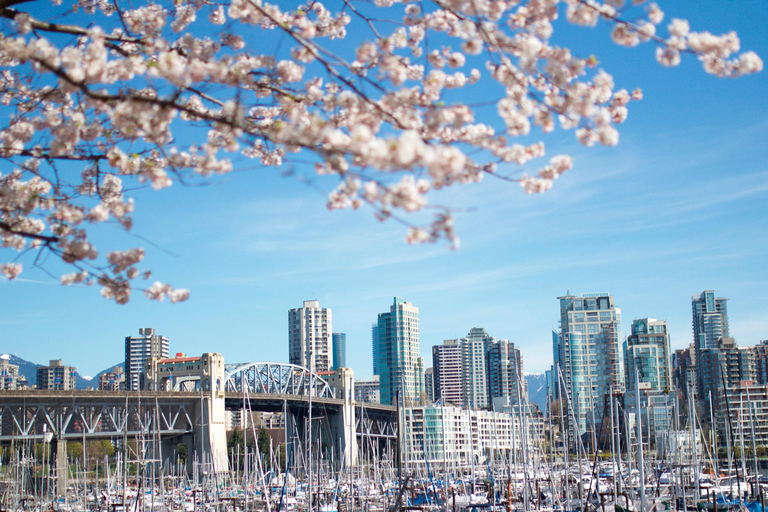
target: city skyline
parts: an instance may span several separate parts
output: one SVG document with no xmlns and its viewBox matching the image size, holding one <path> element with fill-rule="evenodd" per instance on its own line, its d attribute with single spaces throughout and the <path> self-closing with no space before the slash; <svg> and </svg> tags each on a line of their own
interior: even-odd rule
<svg viewBox="0 0 768 512">
<path fill-rule="evenodd" d="M 90 376 L 123 360 L 123 338 L 145 325 L 171 338 L 171 350 L 197 354 L 216 349 L 230 361 L 288 360 L 286 311 L 313 297 L 334 310 L 334 329 L 347 334 L 347 360 L 359 379 L 371 377 L 370 325 L 396 295 L 420 306 L 421 354 L 428 361 L 433 346 L 465 335 L 473 327 L 482 327 L 498 338 L 508 339 L 521 349 L 527 373 L 543 373 L 551 363 L 551 330 L 558 327 L 557 299 L 567 291 L 611 291 L 624 316 L 623 339 L 633 319 L 651 317 L 667 321 L 673 351 L 692 343 L 691 295 L 709 289 L 728 299 L 729 330 L 740 346 L 751 346 L 768 337 L 767 269 L 768 191 L 768 72 L 729 81 L 708 76 L 694 59 L 685 59 L 679 68 L 665 69 L 655 64 L 652 47 L 625 49 L 612 44 L 606 27 L 598 27 L 583 44 L 573 40 L 585 33 L 567 25 L 557 36 L 585 55 L 595 54 L 620 87 L 644 89 L 644 100 L 632 105 L 617 148 L 581 148 L 571 134 L 557 131 L 545 140 L 549 154 L 571 152 L 575 165 L 545 194 L 528 196 L 516 185 L 491 180 L 442 193 L 434 199 L 457 208 L 456 229 L 463 245 L 453 252 L 442 243 L 417 247 L 405 245 L 403 225 L 375 220 L 371 214 L 325 209 L 326 181 L 302 183 L 277 171 L 231 173 L 211 187 L 174 186 L 160 192 L 137 191 L 136 238 L 119 238 L 105 225 L 97 237 L 123 249 L 143 244 L 155 278 L 192 290 L 190 300 L 184 304 L 150 303 L 137 293 L 126 307 L 102 299 L 96 288 L 66 287 L 29 264 L 16 282 L 0 279 L 0 350 L 40 363 L 57 358 Z M 755 20 L 768 18 L 768 3 L 746 0 L 735 9 L 729 4 L 706 0 L 662 3 L 667 22 L 675 17 L 689 18 L 692 27 L 718 34 L 736 29 L 744 47 L 768 56 L 768 40 Z"/>
<path fill-rule="evenodd" d="M 466 335 L 453 339 L 447 339 L 426 347 L 421 347 L 421 353 L 425 363 L 425 370 L 431 366 L 433 355 L 433 349 L 437 346 L 443 346 L 445 342 L 458 342 L 460 338 L 466 337 Z M 183 341 L 175 342 L 170 336 L 164 335 L 162 337 L 170 346 L 169 354 L 182 352 L 188 355 L 197 355 L 197 352 L 191 352 L 181 345 Z M 524 374 L 543 374 L 550 369 L 548 366 L 531 370 L 526 363 L 526 351 L 520 350 L 523 361 L 523 366 Z M 369 365 L 372 365 L 370 342 L 366 340 L 361 346 L 355 345 L 351 347 L 352 351 L 359 354 L 362 350 L 368 350 Z M 290 343 L 289 336 L 289 332 L 287 329 L 283 348 L 287 355 L 281 359 L 270 359 L 271 361 L 280 362 L 290 362 L 290 358 L 288 354 Z M 82 376 L 92 377 L 98 372 L 111 369 L 112 365 L 104 366 L 105 361 L 95 363 L 95 367 L 101 368 L 94 372 L 86 373 L 81 370 L 77 372 Z M 693 342 L 693 329 L 691 328 L 691 338 L 681 343 L 671 343 L 671 352 L 691 346 Z M 764 337 L 751 341 L 741 341 L 736 337 L 732 335 L 740 346 L 754 346 L 764 340 L 768 339 L 768 332 Z M 366 373 L 364 368 L 362 372 L 352 364 L 347 366 L 356 371 L 355 378 L 365 380 L 369 379 L 371 375 L 370 370 Z M 651 320 L 657 323 L 664 324 L 666 328 L 667 321 L 663 319 L 659 319 L 644 317 L 637 317 L 630 320 L 626 320 L 627 324 L 632 324 L 636 321 L 644 321 Z M 28 361 L 38 364 L 43 364 L 45 361 L 27 357 L 17 351 L 0 351 L 6 353 L 12 353 Z M 77 367 L 78 365 L 58 356 L 61 351 L 54 350 L 51 354 L 41 354 L 40 357 L 48 358 L 55 355 L 69 365 Z M 627 337 L 631 336 L 631 326 L 627 325 L 622 328 L 623 336 L 619 343 L 625 342 Z M 718 301 L 730 301 L 730 297 L 722 297 L 718 291 L 714 291 Z M 120 348 L 123 354 L 125 349 L 124 340 L 128 337 L 136 337 L 135 334 L 126 337 L 122 337 L 120 343 Z M 703 296 L 704 292 L 690 294 L 690 299 L 693 304 L 699 295 Z M 578 294 L 586 296 L 597 294 L 594 292 L 586 292 Z M 474 326 L 469 330 L 481 329 L 486 330 L 483 326 Z M 244 361 L 227 359 L 227 362 L 246 362 Z M 548 364 L 551 365 L 554 359 L 550 357 Z M 306 304 L 307 302 L 316 303 L 319 301 L 302 301 Z M 201 353 L 212 350 L 209 349 L 204 349 Z M 329 307 L 322 310 L 328 309 L 329 311 L 334 308 Z M 227 358 L 226 352 L 221 353 Z M 669 336 L 669 331 L 666 331 L 666 336 Z M 710 292 L 713 290 L 705 290 L 705 292 Z M 538 360 L 535 356 L 533 360 Z M 546 361 L 546 357 L 541 360 Z M 124 361 L 115 361 L 121 363 Z M 156 331 L 153 327 L 152 331 Z M 510 342 L 515 343 L 511 339 Z M 360 358 L 353 358 L 357 360 Z"/>
</svg>

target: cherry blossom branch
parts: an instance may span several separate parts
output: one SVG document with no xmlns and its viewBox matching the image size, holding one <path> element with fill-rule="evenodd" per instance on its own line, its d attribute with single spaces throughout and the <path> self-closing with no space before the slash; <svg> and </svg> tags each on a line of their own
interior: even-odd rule
<svg viewBox="0 0 768 512">
<path fill-rule="evenodd" d="M 332 209 L 368 207 L 379 220 L 392 219 L 408 227 L 407 239 L 411 244 L 445 239 L 457 246 L 452 209 L 431 202 L 441 188 L 477 182 L 487 175 L 518 184 L 528 193 L 545 192 L 573 163 L 568 155 L 554 155 L 529 176 L 526 165 L 546 157 L 544 142 L 514 142 L 556 129 L 571 130 L 582 145 L 615 145 L 620 137 L 616 127 L 627 119 L 629 102 L 643 96 L 615 86 L 612 75 L 597 67 L 597 58 L 582 59 L 549 42 L 562 10 L 570 23 L 590 27 L 602 19 L 613 25 L 613 40 L 626 47 L 653 40 L 661 65 L 676 65 L 683 53 L 701 58 L 707 71 L 722 76 L 737 76 L 762 70 L 762 60 L 751 51 L 732 58 L 740 43 L 734 33 L 723 36 L 692 32 L 684 20 L 671 20 L 666 39 L 656 33 L 664 15 L 654 3 L 639 17 L 634 3 L 622 9 L 597 0 L 418 2 L 395 5 L 389 0 L 376 0 L 384 15 L 371 15 L 352 0 L 338 0 L 342 13 L 333 15 L 323 3 L 314 0 L 285 12 L 280 6 L 253 0 L 227 0 L 218 5 L 180 2 L 169 8 L 143 0 L 123 10 L 115 0 L 84 5 L 82 27 L 34 19 L 18 8 L 20 0 L 0 0 L 0 19 L 12 29 L 0 32 L 0 101 L 8 114 L 0 128 L 0 156 L 10 164 L 10 171 L 0 175 L 0 244 L 20 255 L 0 269 L 10 279 L 21 273 L 21 257 L 38 248 L 35 265 L 57 259 L 77 270 L 60 278 L 64 284 L 100 284 L 104 296 L 124 304 L 134 288 L 154 299 L 182 300 L 189 294 L 159 283 L 139 288 L 136 280 L 150 277 L 136 266 L 145 257 L 142 248 L 101 253 L 88 240 L 93 226 L 107 222 L 129 232 L 133 225 L 133 189 L 149 185 L 158 190 L 174 184 L 208 184 L 211 176 L 248 169 L 245 158 L 276 169 L 295 162 L 301 170 L 336 182 L 326 204 Z M 281 43 L 264 56 L 252 42 L 266 37 L 273 30 Z M 493 96 L 493 101 L 461 101 L 473 95 L 473 87 Z M 418 212 L 434 214 L 430 223 L 410 222 Z M 326 41 L 347 38 L 344 45 L 335 47 Z"/>
</svg>

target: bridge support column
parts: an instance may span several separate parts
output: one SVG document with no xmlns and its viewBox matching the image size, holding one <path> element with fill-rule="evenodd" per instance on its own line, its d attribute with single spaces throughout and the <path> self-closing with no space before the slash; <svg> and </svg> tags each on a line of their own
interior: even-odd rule
<svg viewBox="0 0 768 512">
<path fill-rule="evenodd" d="M 339 460 L 343 461 L 344 465 L 348 467 L 357 463 L 357 448 L 356 423 L 354 401 L 354 378 L 353 371 L 348 368 L 340 368 L 336 372 L 332 379 L 334 384 L 336 397 L 343 400 L 343 405 L 336 418 L 332 423 L 333 427 L 331 430 L 334 436 L 334 441 L 341 440 L 341 453 L 339 453 Z"/>
<path fill-rule="evenodd" d="M 54 446 L 52 447 L 51 454 L 55 453 L 56 489 L 56 495 L 61 496 L 65 495 L 67 484 L 67 442 L 63 439 L 54 439 L 52 443 Z"/>
<path fill-rule="evenodd" d="M 197 452 L 203 454 L 203 463 L 211 463 L 213 472 L 220 473 L 229 472 L 229 466 L 226 445 L 227 441 L 225 419 L 224 359 L 221 354 L 211 353 L 201 355 L 201 384 L 203 396 L 201 415 L 201 424 L 195 434 Z"/>
</svg>

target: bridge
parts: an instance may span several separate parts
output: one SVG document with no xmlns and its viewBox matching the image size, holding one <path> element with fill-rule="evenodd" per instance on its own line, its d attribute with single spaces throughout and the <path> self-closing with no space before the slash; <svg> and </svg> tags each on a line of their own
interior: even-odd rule
<svg viewBox="0 0 768 512">
<path fill-rule="evenodd" d="M 246 414 L 255 411 L 281 412 L 285 414 L 285 438 L 288 451 L 305 445 L 308 437 L 316 443 L 318 439 L 333 452 L 334 460 L 354 465 L 360 448 L 367 457 L 392 453 L 397 435 L 396 407 L 376 404 L 355 404 L 354 399 L 352 370 L 341 369 L 327 379 L 300 366 L 269 362 L 224 365 L 221 354 L 202 354 L 198 368 L 172 377 L 159 360 L 154 367 L 150 363 L 146 377 L 148 391 L 54 391 L 32 390 L 0 391 L 0 444 L 19 439 L 53 443 L 60 460 L 64 460 L 66 442 L 99 439 L 146 440 L 152 445 L 152 459 L 176 460 L 176 445 L 182 443 L 194 448 L 200 461 L 211 464 L 216 472 L 226 472 L 229 467 L 226 446 L 225 410 Z"/>
</svg>

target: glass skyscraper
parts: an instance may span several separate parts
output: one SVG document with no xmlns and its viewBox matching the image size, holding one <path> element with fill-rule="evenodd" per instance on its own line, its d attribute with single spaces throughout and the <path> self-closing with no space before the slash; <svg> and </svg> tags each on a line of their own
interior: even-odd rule
<svg viewBox="0 0 768 512">
<path fill-rule="evenodd" d="M 705 290 L 700 294 L 692 296 L 692 316 L 693 338 L 695 348 L 697 383 L 697 393 L 704 399 L 704 393 L 702 385 L 703 357 L 702 350 L 716 348 L 719 338 L 730 337 L 727 312 L 727 298 L 716 298 L 714 290 Z"/>
<path fill-rule="evenodd" d="M 465 404 L 474 409 L 487 408 L 491 403 L 488 384 L 489 380 L 487 355 L 490 348 L 495 344 L 496 340 L 483 328 L 474 327 L 460 343 L 462 362 L 462 390 Z"/>
<path fill-rule="evenodd" d="M 374 376 L 379 376 L 379 369 L 378 365 L 379 357 L 378 334 L 378 323 L 373 323 L 371 328 L 372 334 L 372 372 Z"/>
<path fill-rule="evenodd" d="M 337 370 L 340 368 L 347 367 L 346 362 L 346 333 L 332 333 L 333 357 L 333 370 Z"/>
<path fill-rule="evenodd" d="M 398 390 L 406 405 L 419 402 L 423 389 L 423 375 L 424 367 L 423 360 L 420 356 L 419 331 L 419 309 L 403 299 L 396 296 L 389 312 L 378 314 L 376 343 L 378 355 L 377 363 L 380 379 L 380 399 L 382 404 L 395 405 Z"/>
<path fill-rule="evenodd" d="M 575 296 L 568 293 L 558 299 L 560 303 L 560 331 L 554 339 L 554 359 L 556 363 L 554 379 L 558 379 L 557 370 L 561 373 L 566 388 L 561 397 L 563 411 L 572 410 L 576 421 L 569 421 L 569 432 L 572 438 L 593 430 L 593 425 L 597 426 L 598 433 L 602 422 L 606 397 L 611 392 L 622 392 L 624 388 L 624 364 L 620 341 L 621 325 L 621 311 L 614 304 L 612 295 L 605 293 L 590 293 Z"/>
<path fill-rule="evenodd" d="M 495 398 L 508 397 L 510 405 L 524 405 L 527 401 L 527 383 L 523 375 L 522 357 L 519 349 L 511 342 L 507 340 L 497 340 L 488 351 L 488 377 L 489 399 L 492 403 Z"/>
<path fill-rule="evenodd" d="M 662 391 L 671 389 L 672 385 L 671 378 L 670 342 L 666 321 L 650 318 L 634 319 L 631 329 L 631 335 L 627 338 L 627 342 L 625 358 L 627 366 L 626 385 L 627 389 L 634 391 L 635 385 L 635 371 L 639 371 L 639 382 L 642 389 L 653 391 Z"/>
</svg>

